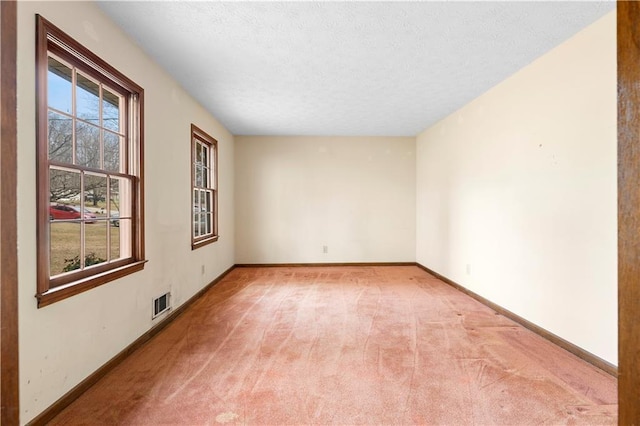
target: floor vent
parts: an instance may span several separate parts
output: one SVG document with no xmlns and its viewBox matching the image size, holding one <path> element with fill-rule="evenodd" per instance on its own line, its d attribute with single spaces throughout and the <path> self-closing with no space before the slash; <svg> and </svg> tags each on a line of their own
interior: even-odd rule
<svg viewBox="0 0 640 426">
<path fill-rule="evenodd" d="M 158 316 L 170 310 L 170 293 L 166 293 L 153 300 L 153 311 L 152 320 Z"/>
</svg>

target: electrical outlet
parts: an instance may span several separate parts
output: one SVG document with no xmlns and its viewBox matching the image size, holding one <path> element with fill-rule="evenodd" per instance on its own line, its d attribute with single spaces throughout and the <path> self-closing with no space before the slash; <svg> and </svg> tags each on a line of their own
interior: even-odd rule
<svg viewBox="0 0 640 426">
<path fill-rule="evenodd" d="M 466 273 L 467 275 L 471 275 L 471 266 L 470 264 L 466 264 Z"/>
<path fill-rule="evenodd" d="M 201 275 L 204 275 L 205 273 L 205 266 L 203 263 L 201 266 Z"/>
<path fill-rule="evenodd" d="M 325 245 L 323 247 L 323 253 L 326 254 L 328 253 L 328 247 L 329 246 Z"/>
</svg>

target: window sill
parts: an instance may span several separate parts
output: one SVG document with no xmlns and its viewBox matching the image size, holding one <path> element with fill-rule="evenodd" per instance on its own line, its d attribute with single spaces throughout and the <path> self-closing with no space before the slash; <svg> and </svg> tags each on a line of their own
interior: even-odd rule
<svg viewBox="0 0 640 426">
<path fill-rule="evenodd" d="M 216 236 L 198 241 L 194 242 L 192 242 L 192 250 L 194 250 L 201 247 L 217 241 L 218 241 L 219 237 L 217 234 Z"/>
<path fill-rule="evenodd" d="M 138 261 L 98 274 L 64 285 L 50 289 L 41 294 L 37 294 L 38 308 L 41 308 L 96 287 L 106 283 L 123 277 L 130 274 L 143 270 L 147 260 Z"/>
</svg>

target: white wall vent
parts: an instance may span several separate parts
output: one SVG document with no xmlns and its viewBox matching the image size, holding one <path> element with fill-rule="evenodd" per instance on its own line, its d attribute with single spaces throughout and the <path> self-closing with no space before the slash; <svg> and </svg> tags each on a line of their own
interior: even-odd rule
<svg viewBox="0 0 640 426">
<path fill-rule="evenodd" d="M 170 293 L 166 293 L 153 300 L 153 311 L 152 320 L 165 312 L 169 311 L 171 307 L 170 304 Z"/>
</svg>

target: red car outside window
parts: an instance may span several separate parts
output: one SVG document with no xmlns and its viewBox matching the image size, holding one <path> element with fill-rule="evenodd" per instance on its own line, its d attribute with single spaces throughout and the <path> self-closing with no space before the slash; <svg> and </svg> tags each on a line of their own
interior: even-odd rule
<svg viewBox="0 0 640 426">
<path fill-rule="evenodd" d="M 51 205 L 50 208 L 50 220 L 61 220 L 78 219 L 82 217 L 82 216 L 79 210 L 73 207 L 64 205 Z M 96 217 L 94 214 L 86 212 L 84 215 L 85 220 L 90 219 L 95 219 Z"/>
</svg>

